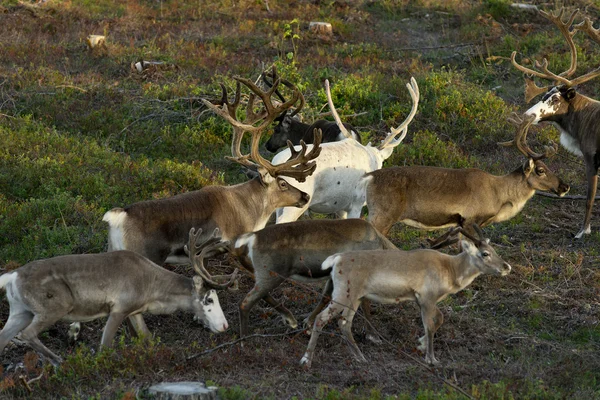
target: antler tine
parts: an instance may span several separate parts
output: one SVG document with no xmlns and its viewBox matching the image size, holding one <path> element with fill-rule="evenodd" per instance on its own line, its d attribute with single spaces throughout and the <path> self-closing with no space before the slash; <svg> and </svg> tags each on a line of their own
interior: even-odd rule
<svg viewBox="0 0 600 400">
<path fill-rule="evenodd" d="M 222 242 L 219 233 L 219 228 L 215 228 L 212 235 L 205 241 L 198 246 L 197 241 L 203 231 L 200 228 L 196 233 L 194 228 L 191 228 L 188 243 L 184 248 L 190 259 L 192 266 L 196 272 L 207 284 L 215 289 L 224 289 L 232 285 L 237 277 L 239 270 L 237 269 L 231 274 L 228 282 L 224 283 L 216 282 L 211 275 L 206 269 L 204 265 L 204 260 L 208 255 L 213 253 L 216 249 L 222 249 L 230 244 L 226 242 Z M 190 248 L 195 249 L 190 252 Z"/>
<path fill-rule="evenodd" d="M 570 77 L 575 72 L 577 65 L 577 56 L 576 49 L 573 38 L 577 31 L 575 28 L 572 32 L 569 30 L 573 23 L 575 18 L 579 11 L 579 9 L 574 10 L 566 23 L 563 22 L 562 18 L 565 11 L 564 6 L 555 14 L 546 12 L 540 9 L 540 14 L 555 24 L 559 29 L 566 40 L 570 49 L 571 57 L 570 69 L 558 75 L 562 77 Z"/>
<path fill-rule="evenodd" d="M 433 240 L 427 239 L 431 249 L 437 249 L 454 244 L 458 241 L 458 236 L 457 238 L 458 231 L 460 227 L 454 227 L 441 236 Z"/>
<path fill-rule="evenodd" d="M 416 114 L 420 97 L 420 92 L 416 80 L 412 76 L 409 84 L 408 82 L 406 86 L 410 94 L 413 104 L 410 113 L 403 122 L 403 123 L 396 128 L 392 128 L 389 135 L 381 142 L 378 148 L 382 150 L 388 147 L 394 147 L 400 144 L 406 135 L 408 126 L 412 121 Z M 401 133 L 402 133 L 400 137 L 396 137 Z"/>
<path fill-rule="evenodd" d="M 338 127 L 343 135 L 347 138 L 352 138 L 352 136 L 342 122 L 333 103 L 330 88 L 328 78 L 325 81 L 325 89 L 329 107 L 333 117 Z"/>
<path fill-rule="evenodd" d="M 264 83 L 270 88 L 274 87 L 274 82 L 278 80 L 284 85 L 293 91 L 295 90 L 295 86 L 289 81 L 285 79 L 280 78 L 277 73 L 275 65 L 273 65 L 271 74 L 272 82 L 267 82 L 266 77 L 269 73 L 265 71 L 262 75 Z M 299 92 L 300 105 L 294 109 L 294 111 L 290 113 L 290 117 L 292 117 L 299 113 L 302 108 L 304 107 L 305 103 L 305 99 L 303 95 Z M 276 88 L 275 93 L 284 104 L 286 100 Z"/>
<path fill-rule="evenodd" d="M 525 99 L 526 103 L 528 103 L 534 98 L 540 94 L 546 92 L 550 86 L 545 86 L 543 87 L 537 86 L 533 79 L 527 76 L 525 79 Z"/>
<path fill-rule="evenodd" d="M 514 140 L 497 143 L 502 146 L 516 146 L 519 151 L 527 157 L 531 158 L 534 160 L 541 160 L 550 157 L 556 153 L 557 149 L 557 145 L 554 142 L 553 146 L 546 146 L 546 149 L 544 153 L 535 153 L 527 144 L 527 137 L 528 131 L 536 116 L 527 116 L 525 118 L 513 112 L 507 120 L 511 123 L 518 127 Z"/>
<path fill-rule="evenodd" d="M 589 17 L 585 17 L 583 21 L 580 23 L 574 26 L 574 29 L 584 31 L 589 37 L 595 41 L 600 44 L 600 29 L 597 29 L 593 28 L 593 25 L 590 18 Z"/>
<path fill-rule="evenodd" d="M 556 84 L 563 84 L 570 87 L 575 85 L 575 81 L 571 81 L 566 77 L 570 77 L 575 71 L 577 66 L 577 56 L 576 47 L 573 38 L 577 31 L 576 27 L 571 31 L 570 29 L 579 10 L 577 9 L 572 12 L 566 23 L 562 21 L 565 10 L 564 6 L 560 10 L 555 13 L 550 13 L 540 10 L 540 14 L 553 23 L 558 28 L 565 39 L 570 49 L 571 61 L 569 69 L 559 74 L 555 74 L 548 70 L 548 62 L 545 57 L 541 64 L 536 59 L 534 66 L 542 72 L 538 71 L 522 66 L 516 62 L 516 50 L 511 55 L 511 62 L 515 68 L 529 75 L 553 81 Z M 528 102 L 534 97 L 546 89 L 526 81 L 526 101 Z"/>
</svg>

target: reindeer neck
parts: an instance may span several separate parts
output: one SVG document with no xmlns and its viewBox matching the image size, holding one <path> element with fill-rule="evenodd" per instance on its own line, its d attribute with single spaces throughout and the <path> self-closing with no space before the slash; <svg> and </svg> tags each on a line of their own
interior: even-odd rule
<svg viewBox="0 0 600 400">
<path fill-rule="evenodd" d="M 165 276 L 157 276 L 151 285 L 155 287 L 152 298 L 148 303 L 147 307 L 147 311 L 153 314 L 169 314 L 178 311 L 188 311 L 192 310 L 192 302 L 193 280 L 187 277 L 165 270 L 169 274 L 161 274 Z"/>
<path fill-rule="evenodd" d="M 475 278 L 481 274 L 481 272 L 475 265 L 476 261 L 474 257 L 465 252 L 463 252 L 455 256 L 450 257 L 448 263 L 448 269 L 451 274 L 451 278 L 454 287 L 453 294 L 467 287 Z"/>
</svg>

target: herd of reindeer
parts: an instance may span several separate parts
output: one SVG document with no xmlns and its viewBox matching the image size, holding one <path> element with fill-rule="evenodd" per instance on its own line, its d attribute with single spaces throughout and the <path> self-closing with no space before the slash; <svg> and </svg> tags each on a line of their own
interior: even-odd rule
<svg viewBox="0 0 600 400">
<path fill-rule="evenodd" d="M 424 330 L 419 346 L 429 364 L 437 364 L 432 341 L 444 318 L 436 304 L 447 296 L 463 289 L 481 274 L 506 275 L 512 268 L 494 250 L 480 228 L 515 217 L 538 189 L 563 196 L 570 188 L 542 162 L 558 147 L 547 147 L 544 153 L 534 153 L 525 141 L 531 125 L 547 120 L 559 128 L 561 145 L 584 158 L 588 185 L 584 223 L 576 238 L 590 233 L 590 222 L 600 163 L 600 103 L 577 92 L 575 86 L 600 75 L 600 68 L 570 80 L 577 67 L 577 55 L 573 37 L 581 30 L 600 45 L 600 29 L 594 29 L 588 17 L 575 26 L 576 10 L 564 22 L 562 9 L 555 13 L 540 13 L 558 27 L 569 45 L 572 59 L 569 69 L 557 75 L 549 70 L 546 58 L 531 69 L 518 64 L 513 51 L 511 63 L 526 75 L 526 100 L 545 92 L 541 100 L 522 115 L 513 114 L 509 120 L 517 126 L 515 138 L 504 145 L 514 145 L 527 159 L 507 175 L 495 176 L 478 169 L 453 169 L 425 166 L 381 167 L 404 138 L 416 113 L 420 95 L 414 78 L 406 85 L 413 103 L 408 117 L 377 146 L 364 145 L 352 126 L 342 124 L 334 106 L 327 80 L 325 85 L 329 106 L 336 122 L 320 120 L 309 126 L 293 117 L 305 105 L 303 96 L 294 84 L 278 76 L 275 68 L 262 74 L 262 83 L 238 77 L 233 102 L 223 84 L 221 101 L 203 103 L 233 126 L 231 159 L 251 171 L 254 177 L 245 183 L 229 186 L 212 186 L 167 198 L 144 201 L 108 211 L 103 218 L 109 225 L 108 253 L 69 255 L 34 261 L 0 276 L 10 307 L 10 315 L 0 334 L 0 353 L 19 332 L 20 338 L 56 366 L 63 360 L 40 342 L 37 335 L 60 319 L 75 323 L 70 331 L 77 332 L 78 323 L 108 316 L 100 346 L 111 346 L 117 329 L 126 320 L 138 335 L 150 335 L 142 313 L 169 314 L 179 310 L 190 312 L 215 333 L 229 329 L 215 290 L 230 288 L 238 280 L 238 268 L 231 275 L 211 276 L 204 260 L 227 252 L 252 276 L 256 284 L 239 305 L 240 335 L 249 335 L 249 312 L 261 298 L 282 315 L 284 323 L 295 329 L 299 324 L 290 311 L 269 294 L 285 280 L 326 281 L 320 303 L 304 323 L 311 335 L 308 347 L 300 363 L 310 368 L 320 331 L 335 317 L 357 361 L 366 361 L 351 333 L 352 321 L 360 305 L 369 321 L 370 302 L 395 303 L 412 300 L 419 304 Z M 444 235 L 430 241 L 430 248 L 401 251 L 386 236 L 393 224 L 400 223 L 426 230 L 450 228 Z M 288 145 L 269 162 L 259 153 L 261 137 L 274 121 L 278 123 L 265 147 L 271 152 Z M 192 279 L 163 268 L 164 263 L 190 263 L 196 273 Z M 307 211 L 338 215 L 339 219 L 297 219 Z M 458 242 L 460 254 L 450 256 L 436 249 Z M 241 145 L 245 133 L 251 137 L 250 153 L 242 154 Z M 533 81 L 534 77 L 550 80 L 553 86 L 540 88 Z M 371 327 L 368 338 L 378 340 L 377 333 Z M 368 208 L 368 218 L 360 219 L 364 205 Z M 242 98 L 247 99 L 245 110 L 238 111 Z M 266 226 L 274 211 L 277 223 Z"/>
</svg>

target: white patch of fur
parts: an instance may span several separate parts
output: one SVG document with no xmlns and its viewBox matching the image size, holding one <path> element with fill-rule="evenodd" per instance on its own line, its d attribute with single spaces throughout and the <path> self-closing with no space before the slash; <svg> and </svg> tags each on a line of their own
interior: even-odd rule
<svg viewBox="0 0 600 400">
<path fill-rule="evenodd" d="M 580 148 L 580 144 L 578 140 L 574 138 L 567 132 L 561 128 L 558 124 L 553 124 L 558 128 L 561 133 L 560 138 L 560 144 L 570 152 L 580 157 L 584 157 Z"/>
<path fill-rule="evenodd" d="M 15 281 L 18 276 L 18 272 L 10 272 L 4 274 L 0 276 L 0 288 L 3 288 L 9 284 L 11 284 Z"/>
<path fill-rule="evenodd" d="M 253 233 L 248 233 L 240 236 L 235 242 L 234 248 L 237 249 L 246 246 L 248 250 L 248 257 L 252 262 L 254 244 L 256 239 L 256 235 Z"/>
<path fill-rule="evenodd" d="M 126 248 L 124 240 L 124 225 L 127 217 L 127 213 L 122 210 L 110 210 L 103 215 L 103 220 L 109 224 L 109 251 L 125 250 Z"/>
<path fill-rule="evenodd" d="M 555 114 L 560 106 L 560 101 L 553 104 L 552 100 L 557 96 L 561 96 L 558 92 L 548 98 L 544 101 L 541 101 L 537 103 L 525 112 L 525 116 L 535 115 L 535 119 L 533 124 L 537 124 L 544 116 L 551 115 Z"/>
</svg>

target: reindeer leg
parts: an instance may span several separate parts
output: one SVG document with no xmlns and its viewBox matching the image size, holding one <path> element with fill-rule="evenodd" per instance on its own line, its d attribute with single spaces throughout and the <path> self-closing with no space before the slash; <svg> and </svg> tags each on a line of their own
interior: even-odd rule
<svg viewBox="0 0 600 400">
<path fill-rule="evenodd" d="M 363 298 L 361 305 L 362 311 L 363 309 L 364 316 L 367 322 L 367 333 L 366 338 L 370 341 L 375 344 L 381 344 L 382 341 L 378 332 L 374 327 L 372 322 L 371 305 L 371 301 L 365 298 Z"/>
<path fill-rule="evenodd" d="M 351 332 L 352 322 L 356 313 L 354 304 L 353 306 L 348 306 L 343 309 L 342 316 L 338 322 L 339 327 L 345 337 L 350 348 L 356 360 L 360 362 L 368 362 L 364 356 L 359 348 L 356 343 Z"/>
<path fill-rule="evenodd" d="M 331 300 L 331 294 L 333 290 L 333 284 L 331 279 L 328 279 L 323 289 L 320 302 L 317 306 L 312 312 L 309 317 L 306 318 L 303 322 L 304 326 L 308 329 L 308 334 L 310 334 L 310 329 L 314 324 L 315 319 L 318 314 L 324 309 Z"/>
<path fill-rule="evenodd" d="M 152 335 L 146 324 L 144 319 L 141 313 L 137 313 L 139 314 L 131 315 L 127 318 L 128 324 L 136 333 L 138 337 L 142 338 L 143 337 L 151 337 Z"/>
<path fill-rule="evenodd" d="M 597 169 L 593 160 L 589 161 L 586 158 L 586 175 L 588 184 L 587 191 L 586 211 L 584 220 L 582 228 L 578 234 L 574 237 L 577 239 L 581 239 L 584 234 L 591 234 L 591 229 L 590 222 L 596 193 L 598 180 Z"/>
<path fill-rule="evenodd" d="M 112 343 L 117 330 L 121 324 L 128 315 L 124 313 L 110 312 L 107 322 L 104 329 L 101 341 L 101 347 L 112 347 Z"/>
<path fill-rule="evenodd" d="M 269 295 L 269 292 L 281 284 L 284 279 L 280 277 L 273 277 L 264 282 L 261 282 L 261 286 L 259 288 L 258 282 L 241 302 L 239 307 L 240 325 L 240 336 L 247 336 L 249 332 L 249 312 L 258 301 Z"/>
<path fill-rule="evenodd" d="M 312 332 L 307 349 L 300 362 L 306 369 L 310 368 L 314 354 L 314 352 L 318 338 L 324 326 L 333 318 L 341 313 L 344 307 L 343 305 L 331 302 L 328 307 L 317 316 L 313 327 Z"/>
<path fill-rule="evenodd" d="M 281 303 L 272 298 L 271 294 L 267 294 L 263 299 L 277 311 L 282 317 L 285 323 L 294 329 L 297 328 L 298 324 L 295 318 L 291 312 Z"/>
<path fill-rule="evenodd" d="M 0 355 L 6 346 L 15 336 L 29 325 L 33 319 L 33 314 L 26 311 L 16 314 L 10 314 L 8 319 L 1 332 L 0 333 Z"/>
<path fill-rule="evenodd" d="M 443 316 L 435 304 L 429 306 L 429 302 L 425 301 L 418 297 L 417 299 L 419 303 L 421 310 L 422 321 L 424 326 L 425 335 L 419 339 L 420 345 L 418 350 L 425 350 L 426 354 L 425 359 L 428 364 L 435 365 L 439 364 L 439 362 L 434 355 L 433 342 L 434 334 L 441 325 L 443 321 Z"/>
<path fill-rule="evenodd" d="M 51 326 L 57 321 L 63 317 L 63 315 L 50 319 L 45 318 L 39 315 L 34 315 L 32 322 L 21 332 L 21 338 L 35 350 L 40 353 L 50 361 L 54 366 L 58 366 L 62 362 L 62 358 L 54 353 L 41 343 L 37 336 L 44 330 Z"/>
</svg>

